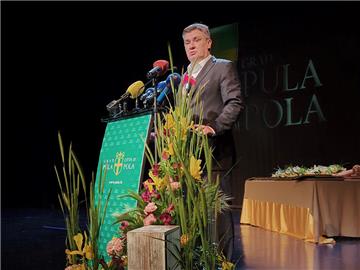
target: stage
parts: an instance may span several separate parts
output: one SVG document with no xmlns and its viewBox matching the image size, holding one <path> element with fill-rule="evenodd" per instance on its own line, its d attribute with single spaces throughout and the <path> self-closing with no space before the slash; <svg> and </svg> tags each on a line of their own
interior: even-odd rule
<svg viewBox="0 0 360 270">
<path fill-rule="evenodd" d="M 240 210 L 233 210 L 233 217 L 236 235 L 236 242 L 235 255 L 239 260 L 236 270 L 257 269 L 345 269 L 349 270 L 356 269 L 360 262 L 360 238 L 336 238 L 336 245 L 319 245 L 311 243 L 282 234 L 247 225 L 239 225 Z M 2 211 L 2 256 L 1 269 L 7 270 L 28 269 L 42 269 L 63 270 L 65 265 L 65 233 L 63 218 L 60 210 L 53 209 L 8 209 Z M 85 225 L 85 217 L 81 217 Z"/>
</svg>

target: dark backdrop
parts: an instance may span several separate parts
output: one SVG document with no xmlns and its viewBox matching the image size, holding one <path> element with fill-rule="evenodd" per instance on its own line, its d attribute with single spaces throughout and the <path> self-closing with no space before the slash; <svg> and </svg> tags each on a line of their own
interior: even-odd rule
<svg viewBox="0 0 360 270">
<path fill-rule="evenodd" d="M 2 157 L 1 161 L 2 207 L 54 207 L 57 203 L 56 195 L 57 187 L 53 166 L 58 159 L 57 131 L 61 131 L 66 145 L 71 141 L 88 177 L 96 168 L 105 126 L 99 119 L 107 115 L 105 105 L 120 96 L 133 81 L 145 79 L 145 75 L 156 59 L 168 59 L 167 42 L 171 43 L 175 65 L 180 68 L 187 63 L 182 44 L 181 33 L 183 28 L 192 22 L 202 22 L 214 27 L 234 23 L 239 24 L 239 71 L 248 108 L 237 124 L 234 133 L 237 140 L 236 147 L 240 163 L 234 172 L 233 183 L 237 204 L 241 203 L 243 184 L 246 177 L 270 175 L 274 168 L 287 164 L 304 165 L 340 163 L 350 166 L 359 161 L 360 143 L 357 128 L 359 121 L 359 35 L 357 18 L 360 10 L 358 3 L 345 2 L 122 2 L 1 2 L 2 68 L 1 127 Z M 288 88 L 304 85 L 304 89 L 284 90 L 284 77 L 288 83 Z M 314 69 L 322 85 L 316 83 Z"/>
</svg>

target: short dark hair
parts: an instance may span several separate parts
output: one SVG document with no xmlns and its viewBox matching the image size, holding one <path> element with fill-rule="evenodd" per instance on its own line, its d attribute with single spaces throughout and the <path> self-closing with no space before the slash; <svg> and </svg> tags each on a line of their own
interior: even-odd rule
<svg viewBox="0 0 360 270">
<path fill-rule="evenodd" d="M 198 30 L 199 30 L 203 33 L 210 39 L 211 39 L 211 37 L 209 29 L 207 25 L 200 23 L 194 23 L 184 28 L 182 35 L 184 37 L 185 34 L 197 29 Z"/>
</svg>

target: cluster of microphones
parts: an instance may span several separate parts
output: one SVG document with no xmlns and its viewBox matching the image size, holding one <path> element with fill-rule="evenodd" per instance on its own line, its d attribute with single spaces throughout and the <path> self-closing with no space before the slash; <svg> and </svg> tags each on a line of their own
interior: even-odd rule
<svg viewBox="0 0 360 270">
<path fill-rule="evenodd" d="M 177 88 L 181 82 L 181 76 L 177 73 L 170 73 L 165 80 L 157 82 L 157 79 L 165 74 L 169 69 L 169 62 L 165 60 L 158 60 L 153 63 L 153 67 L 146 75 L 148 80 L 145 84 L 141 81 L 137 81 L 131 84 L 123 95 L 119 99 L 111 101 L 106 107 L 111 117 L 120 116 L 129 112 L 127 105 L 127 98 L 135 99 L 135 107 L 132 111 L 138 111 L 144 109 L 152 108 L 155 106 L 162 106 L 164 103 L 172 93 L 172 88 L 177 89 Z M 190 85 L 190 81 L 185 74 L 183 81 L 184 85 Z M 151 87 L 146 88 L 146 86 L 152 83 Z"/>
</svg>

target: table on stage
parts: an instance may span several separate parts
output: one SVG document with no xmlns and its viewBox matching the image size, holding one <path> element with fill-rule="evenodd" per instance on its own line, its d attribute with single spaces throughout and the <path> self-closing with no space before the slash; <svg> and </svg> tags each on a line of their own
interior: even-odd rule
<svg viewBox="0 0 360 270">
<path fill-rule="evenodd" d="M 325 237 L 341 236 L 352 237 L 360 237 L 360 178 L 348 180 L 340 178 L 328 177 L 330 178 L 307 178 L 303 180 L 274 180 L 274 178 L 251 178 L 245 181 L 245 189 L 240 223 L 252 225 L 293 236 L 310 242 L 319 243 L 330 243 L 334 240 Z"/>
</svg>

